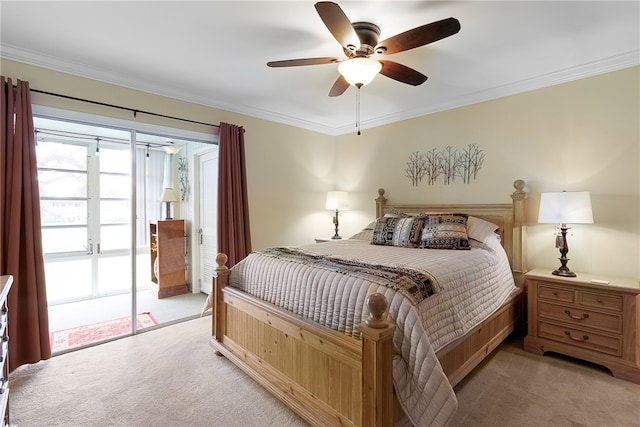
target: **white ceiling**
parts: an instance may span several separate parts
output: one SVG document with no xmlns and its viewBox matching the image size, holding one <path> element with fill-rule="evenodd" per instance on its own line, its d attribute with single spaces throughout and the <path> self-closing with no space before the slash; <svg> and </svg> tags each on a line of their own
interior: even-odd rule
<svg viewBox="0 0 640 427">
<path fill-rule="evenodd" d="M 0 1 L 1 22 L 1 57 L 290 125 L 336 135 L 355 131 L 355 88 L 350 88 L 340 97 L 330 98 L 327 93 L 338 76 L 336 64 L 283 68 L 268 68 L 266 61 L 328 56 L 345 57 L 340 46 L 321 21 L 311 1 L 173 1 L 40 2 Z M 370 127 L 509 95 L 640 64 L 640 2 L 636 1 L 340 1 L 340 6 L 351 21 L 371 21 L 381 28 L 380 40 L 424 24 L 453 16 L 461 22 L 460 33 L 417 49 L 385 57 L 420 71 L 430 78 L 422 86 L 412 87 L 379 75 L 360 91 L 362 128 Z M 134 107 L 122 99 L 121 105 Z"/>
</svg>

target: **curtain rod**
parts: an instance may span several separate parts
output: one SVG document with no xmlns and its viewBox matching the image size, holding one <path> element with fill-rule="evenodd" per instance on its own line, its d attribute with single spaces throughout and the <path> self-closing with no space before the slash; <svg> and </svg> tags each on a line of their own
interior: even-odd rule
<svg viewBox="0 0 640 427">
<path fill-rule="evenodd" d="M 134 117 L 139 113 L 164 118 L 208 126 L 216 127 L 220 127 L 219 125 L 208 123 L 191 120 L 147 111 L 105 103 L 97 101 L 80 98 L 46 91 L 30 88 L 30 91 L 46 95 L 54 96 L 77 101 L 84 102 L 107 107 L 128 111 L 133 113 Z"/>
</svg>

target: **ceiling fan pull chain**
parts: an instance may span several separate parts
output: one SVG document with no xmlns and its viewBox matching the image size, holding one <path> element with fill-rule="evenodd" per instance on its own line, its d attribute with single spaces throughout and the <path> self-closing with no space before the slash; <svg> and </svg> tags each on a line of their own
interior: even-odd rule
<svg viewBox="0 0 640 427">
<path fill-rule="evenodd" d="M 360 128 L 360 87 L 357 87 L 356 92 L 356 119 L 357 135 L 361 135 Z"/>
</svg>

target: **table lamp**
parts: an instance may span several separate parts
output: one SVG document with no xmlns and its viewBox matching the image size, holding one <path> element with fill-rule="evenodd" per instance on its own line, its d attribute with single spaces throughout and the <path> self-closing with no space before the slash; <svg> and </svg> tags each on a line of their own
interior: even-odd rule
<svg viewBox="0 0 640 427">
<path fill-rule="evenodd" d="M 335 233 L 332 239 L 341 239 L 338 233 L 338 225 L 339 227 L 338 216 L 339 210 L 348 210 L 348 193 L 344 191 L 328 191 L 326 198 L 326 209 L 335 210 L 335 215 L 333 219 L 333 222 L 335 226 Z"/>
<path fill-rule="evenodd" d="M 566 224 L 593 223 L 593 219 L 590 196 L 590 192 L 568 192 L 565 191 L 561 192 L 541 193 L 538 221 L 540 223 L 551 223 L 560 224 L 560 230 L 561 234 L 556 239 L 556 247 L 558 247 L 561 255 L 559 259 L 561 263 L 560 267 L 551 273 L 555 275 L 569 277 L 574 277 L 577 275 L 567 267 L 568 257 L 567 259 L 568 247 L 566 235 L 569 228 Z"/>
<path fill-rule="evenodd" d="M 173 219 L 171 216 L 171 203 L 179 200 L 177 192 L 172 188 L 164 188 L 161 197 L 161 202 L 166 203 L 166 208 L 165 219 L 168 220 Z"/>
</svg>

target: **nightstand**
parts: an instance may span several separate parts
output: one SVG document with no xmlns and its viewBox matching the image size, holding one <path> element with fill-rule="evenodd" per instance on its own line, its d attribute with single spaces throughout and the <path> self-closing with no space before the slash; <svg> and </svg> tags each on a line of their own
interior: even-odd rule
<svg viewBox="0 0 640 427">
<path fill-rule="evenodd" d="M 612 372 L 613 376 L 640 384 L 640 282 L 636 279 L 612 277 L 582 273 L 577 273 L 577 277 L 563 277 L 552 275 L 551 270 L 535 269 L 525 274 L 527 288 L 528 334 L 523 341 L 525 350 L 542 355 L 548 351 L 556 352 L 585 360 L 605 366 Z"/>
</svg>

